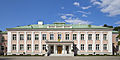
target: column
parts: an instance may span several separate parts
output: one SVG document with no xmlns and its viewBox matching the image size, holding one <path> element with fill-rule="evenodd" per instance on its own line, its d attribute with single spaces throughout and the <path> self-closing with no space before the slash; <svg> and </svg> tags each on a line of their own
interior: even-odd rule
<svg viewBox="0 0 120 60">
<path fill-rule="evenodd" d="M 89 51 L 88 50 L 88 45 L 87 40 L 88 42 L 88 34 L 86 30 L 85 35 L 85 52 Z"/>
<path fill-rule="evenodd" d="M 56 45 L 54 43 L 54 54 L 56 54 Z"/>
<path fill-rule="evenodd" d="M 17 50 L 16 48 L 18 54 L 19 48 L 19 32 L 17 30 L 17 48 L 16 46 Z"/>
<path fill-rule="evenodd" d="M 103 32 L 101 30 L 100 37 L 100 51 L 103 52 Z"/>
<path fill-rule="evenodd" d="M 78 44 L 77 45 L 79 51 L 80 49 L 80 32 L 78 32 L 77 36 Z"/>
<path fill-rule="evenodd" d="M 108 47 L 108 52 L 110 52 L 112 56 L 112 31 L 109 31 L 107 35 L 108 35 L 107 40 L 108 38 L 108 42 L 107 49 Z"/>
<path fill-rule="evenodd" d="M 62 54 L 65 54 L 65 45 L 62 45 Z"/>
<path fill-rule="evenodd" d="M 32 54 L 34 51 L 34 32 L 32 32 Z"/>
<path fill-rule="evenodd" d="M 25 30 L 24 35 L 24 51 L 26 54 L 26 50 L 27 46 L 26 48 L 27 44 L 26 43 L 27 39 L 27 35 Z"/>
<path fill-rule="evenodd" d="M 41 47 L 42 49 L 41 37 L 41 32 L 39 32 L 39 51 L 41 54 L 42 50 Z"/>
<path fill-rule="evenodd" d="M 93 49 L 93 52 L 95 52 L 95 47 L 96 35 L 95 30 L 92 35 L 93 35 L 92 41 L 93 39 L 93 45 L 92 43 L 93 47 L 92 45 Z"/>
<path fill-rule="evenodd" d="M 8 40 L 7 44 L 8 42 L 7 49 L 7 53 L 11 53 L 11 47 L 12 49 L 11 42 L 11 36 L 12 36 L 11 32 L 8 31 Z"/>
</svg>

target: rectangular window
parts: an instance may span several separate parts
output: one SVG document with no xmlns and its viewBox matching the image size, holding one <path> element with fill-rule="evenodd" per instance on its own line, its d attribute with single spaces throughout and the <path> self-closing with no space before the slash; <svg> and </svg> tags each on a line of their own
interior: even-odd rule
<svg viewBox="0 0 120 60">
<path fill-rule="evenodd" d="M 13 44 L 12 46 L 12 50 L 16 50 L 16 44 Z"/>
<path fill-rule="evenodd" d="M 24 45 L 22 44 L 20 44 L 20 50 L 24 50 Z"/>
<path fill-rule="evenodd" d="M 96 40 L 99 40 L 99 34 L 96 34 Z"/>
<path fill-rule="evenodd" d="M 88 46 L 88 50 L 92 50 L 92 44 L 89 44 Z"/>
<path fill-rule="evenodd" d="M 46 34 L 42 34 L 42 39 L 45 40 L 46 40 Z"/>
<path fill-rule="evenodd" d="M 39 50 L 39 45 L 37 44 L 35 44 L 35 50 Z"/>
<path fill-rule="evenodd" d="M 69 40 L 69 34 L 66 34 L 65 39 L 68 40 Z"/>
<path fill-rule="evenodd" d="M 96 44 L 96 50 L 99 50 L 99 44 Z"/>
<path fill-rule="evenodd" d="M 84 40 L 84 34 L 81 34 L 81 40 Z"/>
<path fill-rule="evenodd" d="M 1 46 L 1 50 L 4 50 L 4 46 Z"/>
<path fill-rule="evenodd" d="M 24 34 L 20 34 L 20 40 L 24 40 Z"/>
<path fill-rule="evenodd" d="M 77 40 L 77 34 L 73 34 L 73 40 Z"/>
<path fill-rule="evenodd" d="M 50 40 L 54 40 L 54 34 L 50 34 Z"/>
<path fill-rule="evenodd" d="M 61 34 L 58 34 L 58 39 L 62 40 L 61 39 Z"/>
<path fill-rule="evenodd" d="M 12 36 L 14 41 L 15 39 L 16 41 L 16 34 L 13 34 Z"/>
<path fill-rule="evenodd" d="M 46 45 L 43 45 L 43 50 L 47 49 L 46 48 Z"/>
<path fill-rule="evenodd" d="M 27 34 L 27 40 L 31 40 L 31 34 Z"/>
<path fill-rule="evenodd" d="M 39 40 L 39 34 L 35 34 L 35 40 Z"/>
<path fill-rule="evenodd" d="M 107 34 L 103 34 L 103 40 L 107 40 Z"/>
<path fill-rule="evenodd" d="M 27 50 L 31 50 L 31 44 L 27 44 Z"/>
<path fill-rule="evenodd" d="M 88 40 L 92 40 L 92 34 L 88 34 Z"/>
<path fill-rule="evenodd" d="M 81 50 L 84 50 L 84 44 L 81 44 Z"/>
<path fill-rule="evenodd" d="M 107 50 L 107 44 L 104 44 L 103 46 L 103 50 Z"/>
</svg>

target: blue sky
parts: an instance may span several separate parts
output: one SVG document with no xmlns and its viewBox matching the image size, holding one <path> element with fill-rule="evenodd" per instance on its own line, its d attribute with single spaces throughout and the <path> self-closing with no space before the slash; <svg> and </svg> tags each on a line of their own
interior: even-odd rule
<svg viewBox="0 0 120 60">
<path fill-rule="evenodd" d="M 18 26 L 22 26 L 32 24 L 37 24 L 37 20 L 38 21 L 40 20 L 44 22 L 44 24 L 51 24 L 55 22 L 64 22 L 72 24 L 79 24 L 77 23 L 84 24 L 89 24 L 101 26 L 101 25 L 106 24 L 116 26 L 120 25 L 120 4 L 119 6 L 120 0 L 0 0 L 0 30 L 6 31 L 6 28 L 10 28 Z"/>
</svg>

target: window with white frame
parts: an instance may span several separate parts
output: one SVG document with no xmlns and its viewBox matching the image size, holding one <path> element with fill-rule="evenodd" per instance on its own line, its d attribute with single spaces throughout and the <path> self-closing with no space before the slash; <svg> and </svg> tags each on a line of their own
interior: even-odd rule
<svg viewBox="0 0 120 60">
<path fill-rule="evenodd" d="M 77 34 L 73 34 L 73 40 L 77 40 Z"/>
<path fill-rule="evenodd" d="M 35 50 L 39 50 L 39 45 L 37 44 L 35 44 Z"/>
<path fill-rule="evenodd" d="M 46 40 L 46 34 L 42 34 L 42 40 Z"/>
<path fill-rule="evenodd" d="M 66 34 L 65 37 L 66 40 L 69 40 L 69 34 Z"/>
<path fill-rule="evenodd" d="M 24 40 L 24 34 L 20 34 L 20 40 Z"/>
<path fill-rule="evenodd" d="M 27 34 L 27 40 L 31 40 L 31 34 Z"/>
<path fill-rule="evenodd" d="M 27 44 L 27 50 L 31 50 L 31 44 Z"/>
<path fill-rule="evenodd" d="M 61 34 L 58 34 L 58 39 L 62 40 L 61 39 Z"/>
<path fill-rule="evenodd" d="M 107 40 L 107 34 L 103 34 L 103 40 Z"/>
<path fill-rule="evenodd" d="M 43 50 L 47 49 L 46 48 L 46 45 L 43 45 Z"/>
<path fill-rule="evenodd" d="M 92 50 L 92 44 L 89 44 L 88 46 L 88 50 Z"/>
<path fill-rule="evenodd" d="M 24 45 L 22 44 L 20 44 L 20 50 L 24 50 Z"/>
<path fill-rule="evenodd" d="M 54 34 L 50 34 L 50 40 L 54 40 Z"/>
<path fill-rule="evenodd" d="M 99 40 L 99 34 L 96 34 L 96 40 Z"/>
<path fill-rule="evenodd" d="M 81 44 L 81 50 L 84 50 L 84 44 Z"/>
<path fill-rule="evenodd" d="M 99 50 L 99 44 L 96 44 L 96 50 Z"/>
<path fill-rule="evenodd" d="M 88 34 L 88 40 L 92 40 L 92 34 Z"/>
<path fill-rule="evenodd" d="M 84 34 L 81 34 L 81 40 L 84 40 Z"/>
<path fill-rule="evenodd" d="M 16 50 L 16 44 L 13 44 L 12 46 L 12 50 Z"/>
<path fill-rule="evenodd" d="M 107 44 L 104 44 L 103 46 L 103 50 L 107 50 Z"/>
<path fill-rule="evenodd" d="M 13 34 L 12 36 L 13 40 L 16 40 L 16 34 Z"/>
<path fill-rule="evenodd" d="M 35 40 L 39 40 L 39 34 L 35 34 Z"/>
</svg>

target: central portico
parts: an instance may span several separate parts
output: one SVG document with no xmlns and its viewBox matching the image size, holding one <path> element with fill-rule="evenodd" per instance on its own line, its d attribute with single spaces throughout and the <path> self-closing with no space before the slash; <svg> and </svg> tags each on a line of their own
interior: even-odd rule
<svg viewBox="0 0 120 60">
<path fill-rule="evenodd" d="M 73 45 L 73 41 L 54 41 L 46 40 L 47 50 L 48 50 L 47 53 L 51 55 L 74 55 L 72 51 Z"/>
</svg>

